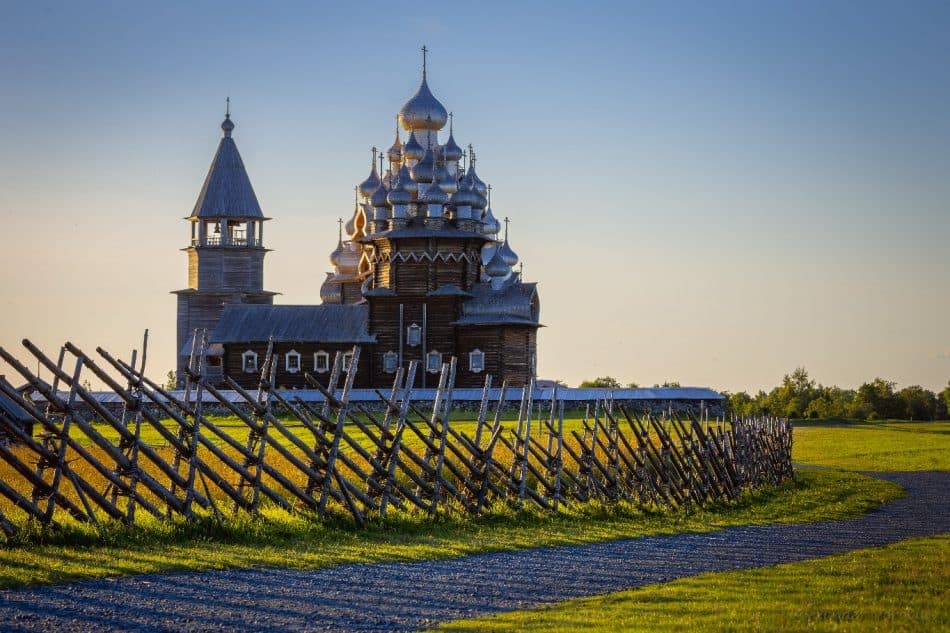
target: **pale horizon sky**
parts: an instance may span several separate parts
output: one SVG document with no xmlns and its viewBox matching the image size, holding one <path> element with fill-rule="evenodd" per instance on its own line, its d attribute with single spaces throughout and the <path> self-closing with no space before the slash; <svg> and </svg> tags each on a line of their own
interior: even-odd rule
<svg viewBox="0 0 950 633">
<path fill-rule="evenodd" d="M 279 292 L 279 304 L 315 304 L 336 238 L 336 218 L 352 213 L 352 187 L 367 175 L 371 146 L 389 147 L 395 113 L 418 87 L 421 45 L 429 46 L 429 87 L 455 117 L 456 141 L 475 144 L 481 178 L 493 185 L 494 213 L 511 218 L 511 240 L 542 300 L 538 374 L 570 383 L 605 375 L 647 386 L 671 380 L 733 391 L 770 388 L 799 365 L 820 383 L 852 387 L 875 377 L 941 390 L 950 378 L 950 6 L 944 2 L 749 2 L 466 3 L 413 12 L 405 3 L 177 3 L 5 3 L 0 16 L 0 212 L 4 235 L 0 345 L 27 360 L 19 341 L 27 336 L 53 357 L 67 339 L 92 352 L 98 344 L 125 358 L 150 328 L 149 373 L 160 380 L 175 363 L 175 290 L 186 286 L 187 221 L 221 135 L 225 96 L 231 96 L 234 136 L 266 216 L 265 288 Z"/>
</svg>

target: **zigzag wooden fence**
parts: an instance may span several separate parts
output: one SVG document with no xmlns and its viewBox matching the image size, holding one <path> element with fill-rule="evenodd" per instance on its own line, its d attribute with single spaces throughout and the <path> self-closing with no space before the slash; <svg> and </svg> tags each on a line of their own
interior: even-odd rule
<svg viewBox="0 0 950 633">
<path fill-rule="evenodd" d="M 524 386 L 516 420 L 502 420 L 503 400 L 491 401 L 492 376 L 487 376 L 475 421 L 462 425 L 452 422 L 455 361 L 443 364 L 433 401 L 425 403 L 412 400 L 417 363 L 397 371 L 391 390 L 377 390 L 378 407 L 350 401 L 361 349 L 355 347 L 347 371 L 343 371 L 341 354 L 335 358 L 327 388 L 308 376 L 309 383 L 325 397 L 318 406 L 273 387 L 277 356 L 268 348 L 257 389 L 250 393 L 228 378 L 229 394 L 205 378 L 204 339 L 196 334 L 184 392 L 172 393 L 144 376 L 147 332 L 141 359 L 124 362 L 99 347 L 95 358 L 68 342 L 54 361 L 26 339 L 23 346 L 53 378 L 48 384 L 1 347 L 0 356 L 42 397 L 28 398 L 0 380 L 0 390 L 36 420 L 37 432 L 31 435 L 0 417 L 0 426 L 18 445 L 0 446 L 1 530 L 12 537 L 24 519 L 55 528 L 65 515 L 99 527 L 108 519 L 133 525 L 142 514 L 161 520 L 258 512 L 272 505 L 290 512 L 347 513 L 360 525 L 393 511 L 481 513 L 500 502 L 519 508 L 533 506 L 551 511 L 592 500 L 678 507 L 737 498 L 744 490 L 792 478 L 790 424 L 780 419 L 753 419 L 711 423 L 691 416 L 641 417 L 610 401 L 598 402 L 566 429 L 564 408 L 555 391 L 549 401 L 534 403 L 534 384 Z M 105 406 L 83 383 L 87 371 L 121 399 L 121 411 Z M 232 414 L 226 418 L 208 414 L 209 403 Z"/>
</svg>

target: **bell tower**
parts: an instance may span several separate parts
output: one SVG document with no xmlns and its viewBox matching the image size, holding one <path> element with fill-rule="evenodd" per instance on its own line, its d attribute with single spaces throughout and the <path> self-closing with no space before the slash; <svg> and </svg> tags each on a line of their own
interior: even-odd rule
<svg viewBox="0 0 950 633">
<path fill-rule="evenodd" d="M 221 125 L 223 135 L 191 215 L 186 218 L 190 225 L 190 244 L 182 250 L 188 255 L 188 288 L 172 292 L 177 295 L 177 373 L 179 387 L 183 384 L 183 370 L 189 359 L 193 331 L 198 328 L 214 331 L 226 303 L 272 304 L 275 293 L 263 289 L 263 261 L 267 252 L 263 240 L 263 223 L 268 220 L 263 214 L 232 135 L 235 125 L 231 120 L 229 108 Z M 210 371 L 221 363 L 221 356 L 212 348 L 207 356 Z"/>
</svg>

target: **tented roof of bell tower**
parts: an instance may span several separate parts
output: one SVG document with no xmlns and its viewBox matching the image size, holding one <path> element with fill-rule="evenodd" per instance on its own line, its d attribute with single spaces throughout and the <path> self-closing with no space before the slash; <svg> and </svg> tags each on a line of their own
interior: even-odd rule
<svg viewBox="0 0 950 633">
<path fill-rule="evenodd" d="M 212 219 L 217 218 L 266 219 L 262 212 L 239 152 L 231 135 L 234 125 L 228 116 L 222 124 L 224 135 L 221 140 L 190 218 Z"/>
</svg>

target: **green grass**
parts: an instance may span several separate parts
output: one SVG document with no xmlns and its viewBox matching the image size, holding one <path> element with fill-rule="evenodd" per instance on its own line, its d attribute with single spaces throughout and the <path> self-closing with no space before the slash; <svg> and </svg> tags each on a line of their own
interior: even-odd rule
<svg viewBox="0 0 950 633">
<path fill-rule="evenodd" d="M 876 471 L 950 470 L 950 422 L 912 422 L 890 421 L 872 422 L 811 421 L 795 423 L 793 451 L 793 459 L 799 463 L 820 465 L 853 470 Z"/>
<path fill-rule="evenodd" d="M 446 623 L 442 630 L 519 631 L 612 630 L 638 631 L 727 630 L 731 631 L 760 630 L 895 631 L 950 630 L 950 534 L 912 540 L 881 548 L 867 549 L 821 559 L 747 571 L 706 574 L 669 583 L 486 618 Z M 801 478 L 820 473 L 846 475 L 849 470 L 950 470 L 950 422 L 899 422 L 803 421 L 795 424 L 793 454 L 796 462 L 828 467 L 826 471 L 798 471 Z"/>
<path fill-rule="evenodd" d="M 455 631 L 652 631 L 698 631 L 717 630 L 740 631 L 946 631 L 950 626 L 950 535 L 910 540 L 880 548 L 865 549 L 825 558 L 738 572 L 714 573 L 602 596 L 563 602 L 552 606 L 479 619 L 446 623 L 440 630 Z"/>
<path fill-rule="evenodd" d="M 317 568 L 355 562 L 412 561 L 455 557 L 475 553 L 604 541 L 617 538 L 721 529 L 733 525 L 835 520 L 857 516 L 902 494 L 899 486 L 857 474 L 830 470 L 801 471 L 796 482 L 751 493 L 735 504 L 722 504 L 695 512 L 643 511 L 624 504 L 607 507 L 593 504 L 560 514 L 526 512 L 519 515 L 500 508 L 481 518 L 455 517 L 433 520 L 406 516 L 362 531 L 341 520 L 335 526 L 276 511 L 261 519 L 235 518 L 220 526 L 209 519 L 198 523 L 150 523 L 134 530 L 113 526 L 102 543 L 83 527 L 69 524 L 60 534 L 26 535 L 27 544 L 0 548 L 0 588 L 142 573 L 258 566 Z"/>
</svg>

